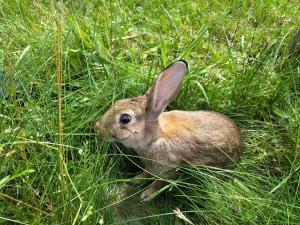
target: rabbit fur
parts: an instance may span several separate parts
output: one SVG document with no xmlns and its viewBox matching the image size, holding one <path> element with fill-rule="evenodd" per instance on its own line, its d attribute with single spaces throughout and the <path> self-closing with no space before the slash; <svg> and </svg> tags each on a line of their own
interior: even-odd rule
<svg viewBox="0 0 300 225">
<path fill-rule="evenodd" d="M 173 179 L 177 177 L 176 167 L 187 164 L 198 165 L 204 165 L 220 167 L 225 167 L 233 164 L 238 161 L 243 149 L 243 144 L 241 134 L 239 129 L 232 120 L 225 116 L 216 112 L 208 111 L 181 111 L 177 110 L 166 112 L 164 111 L 168 104 L 176 97 L 178 93 L 188 66 L 187 62 L 183 60 L 179 60 L 170 65 L 160 74 L 152 87 L 143 95 L 127 99 L 123 99 L 115 102 L 110 108 L 99 120 L 96 124 L 98 130 L 98 134 L 102 137 L 108 134 L 116 141 L 133 150 L 141 157 L 145 165 L 145 170 L 140 174 L 135 177 L 137 181 L 150 176 L 158 176 L 164 179 L 154 181 L 141 195 L 141 200 L 148 200 L 152 199 L 157 191 L 166 185 L 166 179 Z M 125 123 L 121 118 L 125 116 Z"/>
</svg>

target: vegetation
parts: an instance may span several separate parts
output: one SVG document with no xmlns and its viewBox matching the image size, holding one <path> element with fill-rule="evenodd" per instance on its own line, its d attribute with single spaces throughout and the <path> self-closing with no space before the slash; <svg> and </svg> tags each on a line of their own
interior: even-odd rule
<svg viewBox="0 0 300 225">
<path fill-rule="evenodd" d="M 297 0 L 223 1 L 133 1 L 98 1 L 94 0 L 70 1 L 0 0 L 0 200 L 0 224 L 7 224 L 207 224 L 300 224 L 300 95 L 300 48 L 295 35 L 300 26 L 300 4 Z M 181 168 L 182 176 L 177 180 L 171 182 L 167 189 L 151 202 L 140 203 L 138 197 L 144 187 L 132 187 L 127 184 L 139 167 L 139 161 L 128 150 L 108 141 L 98 141 L 94 125 L 114 100 L 142 94 L 151 84 L 159 72 L 170 63 L 181 58 L 186 59 L 191 66 L 179 96 L 167 110 L 178 109 L 188 110 L 207 109 L 224 113 L 236 121 L 242 129 L 246 149 L 241 161 L 235 168 L 226 171 L 214 168 L 192 167 Z M 227 178 L 221 179 L 220 172 Z"/>
</svg>

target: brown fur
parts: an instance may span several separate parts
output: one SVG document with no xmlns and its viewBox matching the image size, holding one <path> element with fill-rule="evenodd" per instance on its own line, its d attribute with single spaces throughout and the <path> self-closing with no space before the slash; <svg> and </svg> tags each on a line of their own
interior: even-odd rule
<svg viewBox="0 0 300 225">
<path fill-rule="evenodd" d="M 156 94 L 154 86 L 144 95 L 133 98 L 120 100 L 115 103 L 98 122 L 97 126 L 100 136 L 104 136 L 107 133 L 113 136 L 114 139 L 127 147 L 133 148 L 143 160 L 145 164 L 145 172 L 136 177 L 140 179 L 149 175 L 147 173 L 167 179 L 171 179 L 176 178 L 177 174 L 175 168 L 181 165 L 187 164 L 216 166 L 223 167 L 233 164 L 238 161 L 243 148 L 242 138 L 239 129 L 232 120 L 221 114 L 209 111 L 192 111 L 194 112 L 181 111 L 159 112 L 165 108 L 165 100 L 167 105 L 177 94 L 180 87 L 178 80 L 174 87 L 174 94 L 170 93 L 167 99 L 162 101 L 158 104 L 160 108 L 153 110 L 153 106 L 156 102 L 153 103 Z M 145 200 L 149 200 L 153 197 L 153 193 L 165 185 L 165 181 L 156 181 L 147 188 L 140 197 Z M 125 125 L 119 123 L 118 119 L 122 113 L 127 113 L 132 116 L 132 120 L 129 124 Z M 166 72 L 166 80 L 163 73 L 159 79 L 165 83 L 156 83 L 158 91 L 164 87 L 168 81 L 171 71 Z"/>
</svg>

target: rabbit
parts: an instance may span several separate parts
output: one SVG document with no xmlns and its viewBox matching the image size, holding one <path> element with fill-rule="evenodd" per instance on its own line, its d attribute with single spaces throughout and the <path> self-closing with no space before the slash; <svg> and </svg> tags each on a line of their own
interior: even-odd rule
<svg viewBox="0 0 300 225">
<path fill-rule="evenodd" d="M 122 144 L 126 147 L 131 148 L 140 156 L 145 166 L 145 171 L 137 175 L 134 180 L 142 180 L 150 176 L 159 176 L 164 179 L 154 181 L 142 193 L 140 197 L 143 201 L 151 200 L 157 192 L 167 184 L 166 179 L 175 179 L 178 175 L 176 168 L 183 165 L 203 165 L 219 167 L 224 167 L 234 164 L 238 161 L 243 150 L 243 143 L 240 130 L 234 122 L 224 115 L 211 111 L 181 111 L 177 110 L 165 112 L 164 111 L 168 104 L 174 100 L 178 93 L 183 81 L 185 74 L 188 69 L 188 63 L 184 60 L 177 60 L 161 72 L 153 86 L 143 95 L 131 98 L 116 101 L 104 115 L 99 120 L 96 124 L 99 136 L 102 137 L 108 134 L 116 141 Z"/>
</svg>

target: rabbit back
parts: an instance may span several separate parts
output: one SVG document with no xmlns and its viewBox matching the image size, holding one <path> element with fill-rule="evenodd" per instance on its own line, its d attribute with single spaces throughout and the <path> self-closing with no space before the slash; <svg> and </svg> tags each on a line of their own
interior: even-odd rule
<svg viewBox="0 0 300 225">
<path fill-rule="evenodd" d="M 159 118 L 159 136 L 164 139 L 165 145 L 169 146 L 169 152 L 173 157 L 171 158 L 176 159 L 175 165 L 184 163 L 217 166 L 225 166 L 238 161 L 243 150 L 243 144 L 240 130 L 231 119 L 221 114 L 210 111 L 195 111 L 191 112 L 185 111 L 178 111 L 176 110 L 162 113 Z"/>
</svg>

